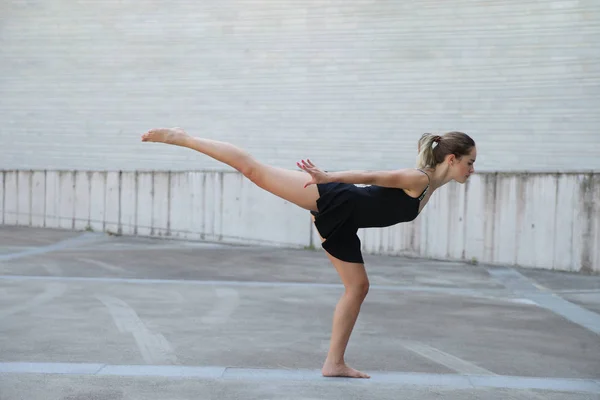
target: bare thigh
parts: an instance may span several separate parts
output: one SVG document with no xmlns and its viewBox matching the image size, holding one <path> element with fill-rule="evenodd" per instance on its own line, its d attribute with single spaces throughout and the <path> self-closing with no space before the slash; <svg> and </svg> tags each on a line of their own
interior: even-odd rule
<svg viewBox="0 0 600 400">
<path fill-rule="evenodd" d="M 327 252 L 328 257 L 332 263 L 341 279 L 344 286 L 347 291 L 366 293 L 369 287 L 369 280 L 363 263 L 351 263 L 340 260 L 328 253 Z"/>
<path fill-rule="evenodd" d="M 326 251 L 325 251 L 329 259 L 338 273 L 346 289 L 356 289 L 360 291 L 364 291 L 368 290 L 369 284 L 368 276 L 363 263 L 352 263 L 343 261 L 333 256 Z M 322 243 L 325 239 L 320 236 Z M 312 215 L 313 223 L 315 218 Z"/>
<path fill-rule="evenodd" d="M 270 166 L 257 162 L 248 177 L 257 185 L 263 189 L 285 200 L 295 204 L 305 209 L 313 211 L 318 211 L 316 202 L 320 195 L 316 185 L 311 185 L 305 188 L 304 185 L 310 180 L 310 176 L 304 172 Z"/>
</svg>

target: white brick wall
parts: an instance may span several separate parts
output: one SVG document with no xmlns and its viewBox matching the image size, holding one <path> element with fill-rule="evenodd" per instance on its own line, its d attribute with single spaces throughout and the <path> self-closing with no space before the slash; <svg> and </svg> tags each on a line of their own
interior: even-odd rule
<svg viewBox="0 0 600 400">
<path fill-rule="evenodd" d="M 0 4 L 0 169 L 157 170 L 222 169 L 221 165 L 187 150 L 138 143 L 138 135 L 150 127 L 179 125 L 196 134 L 234 142 L 251 150 L 260 160 L 293 169 L 298 158 L 309 157 L 326 169 L 379 169 L 414 166 L 417 138 L 425 131 L 463 130 L 473 135 L 479 145 L 478 169 L 490 171 L 600 171 L 600 3 L 596 1 L 459 0 L 455 1 L 234 1 L 230 0 L 182 1 L 35 1 L 3 0 Z"/>
</svg>

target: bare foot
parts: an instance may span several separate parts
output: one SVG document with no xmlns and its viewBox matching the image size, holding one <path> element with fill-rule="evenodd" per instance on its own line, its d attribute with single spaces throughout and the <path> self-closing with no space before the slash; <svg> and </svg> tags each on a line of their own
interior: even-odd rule
<svg viewBox="0 0 600 400">
<path fill-rule="evenodd" d="M 142 135 L 142 141 L 147 142 L 157 142 L 169 144 L 178 145 L 182 144 L 189 136 L 183 129 L 179 128 L 162 128 L 158 129 L 153 129 Z"/>
<path fill-rule="evenodd" d="M 339 365 L 333 364 L 329 364 L 326 362 L 322 369 L 322 375 L 325 377 L 339 377 L 362 378 L 370 378 L 370 376 L 366 374 L 349 367 L 345 364 Z"/>
</svg>

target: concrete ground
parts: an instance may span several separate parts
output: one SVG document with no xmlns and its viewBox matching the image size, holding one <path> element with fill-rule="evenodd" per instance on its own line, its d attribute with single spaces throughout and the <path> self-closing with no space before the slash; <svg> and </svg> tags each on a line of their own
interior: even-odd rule
<svg viewBox="0 0 600 400">
<path fill-rule="evenodd" d="M 111 236 L 96 233 L 0 226 L 0 399 L 54 400 L 113 399 L 295 399 L 600 399 L 600 277 L 393 257 L 365 256 L 371 287 L 346 353 L 348 364 L 371 374 L 369 381 L 321 377 L 319 371 L 327 350 L 333 309 L 343 289 L 323 251 L 297 250 Z"/>
</svg>

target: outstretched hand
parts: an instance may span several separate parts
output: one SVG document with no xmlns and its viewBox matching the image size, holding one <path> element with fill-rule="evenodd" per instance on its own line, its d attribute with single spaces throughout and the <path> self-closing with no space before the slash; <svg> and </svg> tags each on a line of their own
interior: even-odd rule
<svg viewBox="0 0 600 400">
<path fill-rule="evenodd" d="M 317 167 L 308 159 L 305 161 L 304 159 L 297 163 L 298 167 L 306 172 L 311 176 L 311 180 L 304 185 L 304 189 L 312 184 L 324 183 L 328 183 L 328 174 Z"/>
</svg>

